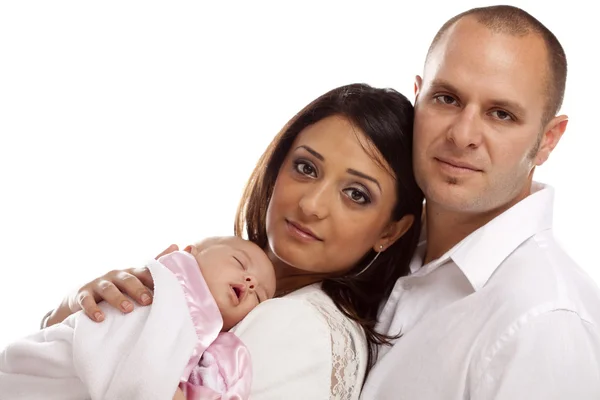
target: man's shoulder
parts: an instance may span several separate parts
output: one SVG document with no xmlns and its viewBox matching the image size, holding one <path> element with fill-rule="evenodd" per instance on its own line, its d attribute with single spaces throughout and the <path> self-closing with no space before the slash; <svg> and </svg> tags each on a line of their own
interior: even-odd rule
<svg viewBox="0 0 600 400">
<path fill-rule="evenodd" d="M 546 311 L 563 310 L 576 312 L 585 318 L 590 318 L 600 325 L 600 289 L 598 285 L 578 264 L 565 250 L 555 238 L 551 229 L 533 236 L 516 249 L 498 268 L 486 285 L 485 290 L 490 292 L 490 297 L 495 297 L 504 304 L 503 310 L 512 313 L 538 313 Z"/>
</svg>

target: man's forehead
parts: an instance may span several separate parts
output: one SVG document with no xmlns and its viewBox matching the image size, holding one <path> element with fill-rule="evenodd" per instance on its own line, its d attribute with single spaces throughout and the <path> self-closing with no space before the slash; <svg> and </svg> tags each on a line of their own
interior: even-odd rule
<svg viewBox="0 0 600 400">
<path fill-rule="evenodd" d="M 478 56 L 476 60 L 494 61 L 498 64 L 506 63 L 511 61 L 520 60 L 537 61 L 533 64 L 545 68 L 548 61 L 546 45 L 541 36 L 533 31 L 526 34 L 513 34 L 502 30 L 492 29 L 479 22 L 472 16 L 466 16 L 449 27 L 429 53 L 425 65 L 426 69 L 431 67 L 436 68 L 444 60 L 450 57 L 455 57 L 459 61 L 465 57 Z"/>
<path fill-rule="evenodd" d="M 546 98 L 546 83 L 547 61 L 545 48 L 540 38 L 510 35 L 493 32 L 477 22 L 459 21 L 440 41 L 427 60 L 423 78 L 423 91 L 436 86 L 447 86 L 451 93 L 478 97 L 482 100 L 500 103 L 516 103 L 531 102 L 545 104 Z"/>
</svg>

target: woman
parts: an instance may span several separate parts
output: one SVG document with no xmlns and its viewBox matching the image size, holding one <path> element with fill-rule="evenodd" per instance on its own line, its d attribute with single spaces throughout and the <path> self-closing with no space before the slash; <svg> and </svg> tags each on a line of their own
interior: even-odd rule
<svg viewBox="0 0 600 400">
<path fill-rule="evenodd" d="M 373 88 L 362 83 L 337 88 L 319 97 L 294 116 L 273 140 L 259 161 L 248 182 L 237 213 L 235 235 L 245 235 L 266 251 L 276 268 L 278 298 L 263 303 L 232 330 L 246 345 L 251 353 L 254 373 L 252 399 L 314 399 L 337 398 L 357 399 L 365 375 L 375 358 L 377 347 L 389 339 L 374 330 L 379 308 L 388 296 L 397 278 L 408 273 L 408 264 L 418 240 L 423 198 L 413 176 L 411 151 L 413 108 L 406 98 L 394 90 Z M 150 302 L 152 282 L 147 270 L 113 271 L 83 286 L 75 295 L 67 297 L 48 319 L 48 324 L 56 323 L 82 307 L 91 319 L 102 320 L 96 301 L 104 300 L 128 313 L 133 307 L 122 293 L 127 294 L 143 305 Z"/>
</svg>

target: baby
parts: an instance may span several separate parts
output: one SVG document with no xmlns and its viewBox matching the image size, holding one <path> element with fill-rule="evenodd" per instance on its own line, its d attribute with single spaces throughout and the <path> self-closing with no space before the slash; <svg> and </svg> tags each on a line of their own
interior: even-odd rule
<svg viewBox="0 0 600 400">
<path fill-rule="evenodd" d="M 149 262 L 148 267 L 154 279 L 154 300 L 151 306 L 137 308 L 127 316 L 103 303 L 99 304 L 106 316 L 102 324 L 95 323 L 80 311 L 61 323 L 47 328 L 9 345 L 0 355 L 0 399 L 54 399 L 69 400 L 98 399 L 148 399 L 185 398 L 190 399 L 249 398 L 251 367 L 249 355 L 242 342 L 228 330 L 239 322 L 260 303 L 273 297 L 275 290 L 275 275 L 272 264 L 264 252 L 253 243 L 236 237 L 226 237 L 207 240 Z"/>
<path fill-rule="evenodd" d="M 190 254 L 175 252 L 162 257 L 158 260 L 170 270 L 179 280 L 186 295 L 187 302 L 199 339 L 195 355 L 203 354 L 200 360 L 192 356 L 188 364 L 192 369 L 188 379 L 183 379 L 179 385 L 183 395 L 188 399 L 213 398 L 211 394 L 227 394 L 228 399 L 234 394 L 246 399 L 249 395 L 251 376 L 251 366 L 247 350 L 235 335 L 228 333 L 219 334 L 209 347 L 202 352 L 202 339 L 210 339 L 218 326 L 221 331 L 227 331 L 237 324 L 253 309 L 262 302 L 273 297 L 275 290 L 275 276 L 273 266 L 264 252 L 254 243 L 235 237 L 208 239 L 195 246 L 187 246 L 184 251 Z M 198 311 L 198 304 L 202 304 L 201 317 Z"/>
<path fill-rule="evenodd" d="M 223 330 L 227 331 L 242 320 L 250 311 L 260 303 L 273 297 L 276 285 L 274 269 L 269 259 L 262 249 L 252 242 L 236 237 L 225 237 L 208 239 L 194 246 L 188 246 L 184 250 L 194 257 L 223 318 Z"/>
</svg>

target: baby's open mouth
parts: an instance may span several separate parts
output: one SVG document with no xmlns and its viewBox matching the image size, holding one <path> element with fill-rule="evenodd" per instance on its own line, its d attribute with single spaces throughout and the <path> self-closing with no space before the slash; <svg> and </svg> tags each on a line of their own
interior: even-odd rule
<svg viewBox="0 0 600 400">
<path fill-rule="evenodd" d="M 241 295 L 242 295 L 242 291 L 237 287 L 233 287 L 233 289 L 238 299 L 240 299 Z"/>
</svg>

